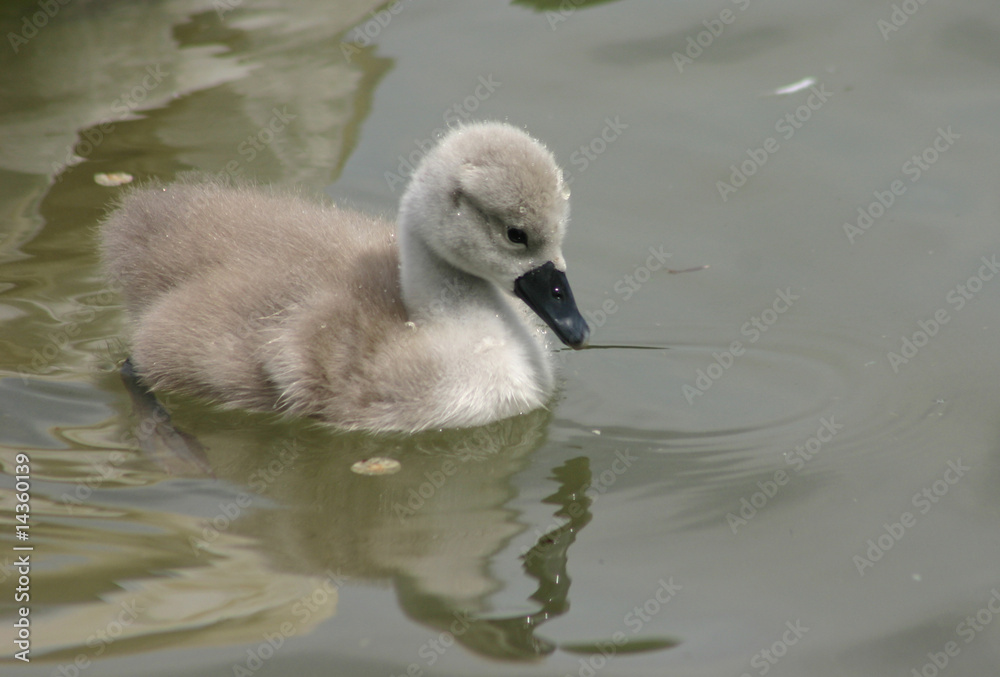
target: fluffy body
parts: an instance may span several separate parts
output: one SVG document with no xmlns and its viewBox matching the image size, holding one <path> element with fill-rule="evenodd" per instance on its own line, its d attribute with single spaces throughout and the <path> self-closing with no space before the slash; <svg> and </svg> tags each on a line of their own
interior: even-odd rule
<svg viewBox="0 0 1000 677">
<path fill-rule="evenodd" d="M 543 406 L 555 388 L 546 335 L 526 306 L 510 294 L 514 279 L 546 260 L 565 270 L 560 248 L 568 212 L 567 193 L 551 154 L 523 132 L 503 124 L 481 124 L 453 132 L 419 166 L 402 199 L 398 224 L 262 188 L 189 180 L 167 186 L 153 185 L 129 191 L 102 227 L 102 251 L 109 276 L 121 288 L 132 323 L 132 361 L 150 388 L 185 392 L 237 407 L 312 416 L 342 428 L 404 431 L 481 425 Z M 530 247 L 505 239 L 510 226 L 526 231 Z"/>
</svg>

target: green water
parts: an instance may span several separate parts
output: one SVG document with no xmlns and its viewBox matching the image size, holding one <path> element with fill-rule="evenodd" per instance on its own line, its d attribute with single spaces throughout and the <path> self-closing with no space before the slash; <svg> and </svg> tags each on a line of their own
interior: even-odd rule
<svg viewBox="0 0 1000 677">
<path fill-rule="evenodd" d="M 995 166 L 999 151 L 1000 19 L 991 0 L 936 3 L 759 1 L 542 3 L 287 2 L 168 0 L 66 4 L 38 19 L 38 2 L 10 2 L 0 14 L 0 293 L 0 604 L 3 674 L 164 675 L 830 675 L 992 675 L 1000 664 L 997 418 L 1000 238 Z M 189 169 L 240 175 L 391 215 L 410 164 L 440 129 L 465 118 L 508 120 L 545 141 L 572 177 L 572 218 L 566 250 L 574 292 L 594 331 L 591 350 L 559 352 L 562 389 L 551 409 L 476 430 L 385 438 L 337 432 L 164 395 L 173 424 L 130 397 L 116 370 L 127 349 L 124 312 L 102 278 L 95 250 L 96 222 L 121 189 L 97 184 L 95 174 L 119 172 L 166 180 Z M 399 459 L 403 470 L 385 478 L 356 475 L 350 464 L 375 455 Z M 30 608 L 30 664 L 15 660 L 18 608 Z M 17 558 L 30 551 L 30 601 L 17 602 Z M 18 523 L 17 477 L 30 464 L 30 514 Z"/>
</svg>

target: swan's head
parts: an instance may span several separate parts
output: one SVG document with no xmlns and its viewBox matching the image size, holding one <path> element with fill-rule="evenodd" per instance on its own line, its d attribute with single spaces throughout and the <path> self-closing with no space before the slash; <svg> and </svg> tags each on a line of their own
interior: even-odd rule
<svg viewBox="0 0 1000 677">
<path fill-rule="evenodd" d="M 569 191 L 550 151 L 524 132 L 505 123 L 482 123 L 466 125 L 449 133 L 419 164 L 402 198 L 399 219 L 401 244 L 412 237 L 453 267 L 486 280 L 519 297 L 550 326 L 561 341 L 575 349 L 584 346 L 589 336 L 589 328 L 578 310 L 566 277 L 562 246 L 569 210 Z"/>
</svg>

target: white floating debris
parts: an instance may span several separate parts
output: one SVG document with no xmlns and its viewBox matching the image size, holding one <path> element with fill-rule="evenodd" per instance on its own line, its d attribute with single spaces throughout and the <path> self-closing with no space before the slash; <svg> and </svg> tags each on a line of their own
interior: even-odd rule
<svg viewBox="0 0 1000 677">
<path fill-rule="evenodd" d="M 382 475 L 390 475 L 398 472 L 401 468 L 401 463 L 394 459 L 383 457 L 373 457 L 368 459 L 356 462 L 351 467 L 352 472 L 363 475 L 373 476 Z"/>
<path fill-rule="evenodd" d="M 809 76 L 799 81 L 783 87 L 780 87 L 771 92 L 767 92 L 768 95 L 780 95 L 791 94 L 808 88 L 816 84 L 817 82 L 816 78 Z"/>
<path fill-rule="evenodd" d="M 114 173 L 99 173 L 94 175 L 94 180 L 98 185 L 106 187 L 113 187 L 127 184 L 132 182 L 134 178 L 131 174 L 123 172 L 118 172 Z"/>
</svg>

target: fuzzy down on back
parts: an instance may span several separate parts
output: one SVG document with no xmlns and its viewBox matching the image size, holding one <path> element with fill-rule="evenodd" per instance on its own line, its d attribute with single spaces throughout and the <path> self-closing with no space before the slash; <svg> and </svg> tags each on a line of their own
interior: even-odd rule
<svg viewBox="0 0 1000 677">
<path fill-rule="evenodd" d="M 378 409 L 393 409 L 397 403 L 388 400 L 379 407 L 364 357 L 381 352 L 392 339 L 386 329 L 405 327 L 406 317 L 399 297 L 398 264 L 392 224 L 357 213 L 314 204 L 298 197 L 212 183 L 179 184 L 141 188 L 128 194 L 103 226 L 103 256 L 110 277 L 122 290 L 133 323 L 132 358 L 144 380 L 154 389 L 167 389 L 212 398 L 238 408 L 278 409 L 340 421 L 344 427 L 383 427 L 376 421 Z M 390 400 L 404 400 L 426 394 L 398 390 Z M 411 361 L 402 370 L 420 368 Z"/>
</svg>

